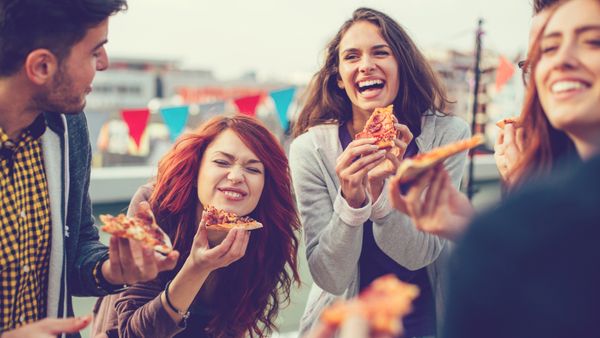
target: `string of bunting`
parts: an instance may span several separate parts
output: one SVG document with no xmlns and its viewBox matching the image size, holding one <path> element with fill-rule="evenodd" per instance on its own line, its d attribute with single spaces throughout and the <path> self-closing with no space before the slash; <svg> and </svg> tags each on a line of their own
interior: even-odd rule
<svg viewBox="0 0 600 338">
<path fill-rule="evenodd" d="M 175 141 L 182 133 L 187 125 L 196 125 L 205 120 L 224 113 L 227 105 L 227 101 L 218 101 L 214 102 L 199 104 L 192 108 L 192 105 L 184 105 L 159 108 L 160 114 L 169 132 L 170 141 Z M 289 127 L 289 116 L 288 112 L 296 92 L 296 87 L 290 87 L 269 92 L 268 96 L 264 94 L 257 94 L 235 98 L 231 99 L 239 114 L 256 117 L 257 109 L 268 97 L 272 100 L 282 127 L 286 132 Z M 149 121 L 150 115 L 150 108 L 137 108 L 135 109 L 125 109 L 121 111 L 120 115 L 129 128 L 129 135 L 133 140 L 138 148 Z M 198 114 L 190 114 L 195 109 Z M 103 119 L 107 119 L 108 115 L 102 115 Z"/>
</svg>

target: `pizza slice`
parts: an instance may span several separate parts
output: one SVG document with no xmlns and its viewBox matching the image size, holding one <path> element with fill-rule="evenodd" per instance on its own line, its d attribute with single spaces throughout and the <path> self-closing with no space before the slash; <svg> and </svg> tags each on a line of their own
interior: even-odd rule
<svg viewBox="0 0 600 338">
<path fill-rule="evenodd" d="M 504 127 L 508 124 L 513 124 L 516 126 L 514 127 L 519 127 L 521 122 L 519 116 L 515 117 L 511 117 L 503 119 L 497 122 L 496 124 L 499 128 L 504 129 Z"/>
<path fill-rule="evenodd" d="M 368 138 L 376 138 L 377 140 L 376 144 L 381 149 L 394 147 L 394 140 L 397 136 L 397 131 L 394 125 L 393 112 L 393 105 L 389 105 L 388 107 L 382 108 L 376 108 L 367 121 L 362 131 L 356 134 L 355 139 Z"/>
<path fill-rule="evenodd" d="M 392 179 L 392 184 L 401 184 L 409 182 L 415 179 L 424 172 L 435 166 L 450 157 L 461 152 L 474 148 L 484 143 L 484 136 L 481 134 L 477 134 L 469 139 L 461 140 L 435 148 L 425 153 L 421 153 L 411 158 L 402 161 L 395 175 Z"/>
<path fill-rule="evenodd" d="M 206 206 L 204 211 L 207 215 L 206 225 L 207 229 L 210 229 L 224 231 L 228 231 L 235 227 L 241 227 L 247 230 L 252 230 L 264 227 L 261 223 L 249 217 L 243 216 L 239 216 L 235 214 L 218 209 L 213 206 Z"/>
<path fill-rule="evenodd" d="M 134 217 L 128 217 L 124 214 L 120 214 L 116 216 L 106 214 L 100 215 L 100 219 L 104 224 L 100 229 L 110 234 L 122 238 L 134 239 L 140 241 L 145 245 L 161 253 L 166 254 L 170 253 L 173 249 L 169 236 L 157 225 L 153 216 L 149 209 L 142 208 Z"/>
<path fill-rule="evenodd" d="M 360 316 L 367 320 L 372 334 L 388 334 L 394 336 L 400 335 L 403 331 L 402 322 L 402 318 L 412 311 L 412 302 L 419 294 L 419 289 L 417 286 L 400 281 L 395 275 L 390 274 L 379 277 L 375 280 L 355 298 L 336 302 L 331 305 L 322 312 L 321 320 L 333 326 L 338 327 L 344 322 L 351 319 L 356 316 Z"/>
</svg>

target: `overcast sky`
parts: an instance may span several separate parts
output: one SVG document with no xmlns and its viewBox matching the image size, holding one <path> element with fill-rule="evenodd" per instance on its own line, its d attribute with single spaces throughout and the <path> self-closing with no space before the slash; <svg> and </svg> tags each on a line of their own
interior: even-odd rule
<svg viewBox="0 0 600 338">
<path fill-rule="evenodd" d="M 531 14 L 531 0 L 374 0 L 370 1 L 332 0 L 129 0 L 129 10 L 112 18 L 110 26 L 108 50 L 110 56 L 163 58 L 179 60 L 185 68 L 212 69 L 219 78 L 232 78 L 249 71 L 255 71 L 263 78 L 287 78 L 296 74 L 314 73 L 321 63 L 324 46 L 356 7 L 366 6 L 384 11 L 405 27 L 411 36 L 422 49 L 435 48 L 453 48 L 466 51 L 472 49 L 474 44 L 474 31 L 479 17 L 484 19 L 485 47 L 497 50 L 512 58 L 517 53 L 525 49 Z"/>
</svg>

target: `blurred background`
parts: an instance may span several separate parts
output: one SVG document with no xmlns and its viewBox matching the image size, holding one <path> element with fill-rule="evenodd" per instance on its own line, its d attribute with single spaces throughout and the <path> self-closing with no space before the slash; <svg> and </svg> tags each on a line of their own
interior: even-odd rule
<svg viewBox="0 0 600 338">
<path fill-rule="evenodd" d="M 447 112 L 460 116 L 474 126 L 474 131 L 485 133 L 487 142 L 472 158 L 472 176 L 470 193 L 477 208 L 482 209 L 494 204 L 500 197 L 498 174 L 491 153 L 496 134 L 495 121 L 519 114 L 524 90 L 517 63 L 525 57 L 532 10 L 530 0 L 431 0 L 315 1 L 263 0 L 253 1 L 227 0 L 219 2 L 196 0 L 129 0 L 129 10 L 111 18 L 107 49 L 111 63 L 107 71 L 97 73 L 86 109 L 93 153 L 93 165 L 90 192 L 95 214 L 124 212 L 137 187 L 149 180 L 156 171 L 157 162 L 181 134 L 217 114 L 247 114 L 263 121 L 287 149 L 290 141 L 290 129 L 303 102 L 303 93 L 309 80 L 321 65 L 325 45 L 355 8 L 365 6 L 381 10 L 395 19 L 406 29 L 443 80 L 453 102 Z M 281 335 L 294 336 L 311 281 L 301 249 L 303 286 L 293 292 L 291 305 L 280 316 Z M 95 298 L 77 298 L 75 306 L 77 315 L 91 312 Z M 477 35 L 481 52 L 477 58 Z"/>
</svg>

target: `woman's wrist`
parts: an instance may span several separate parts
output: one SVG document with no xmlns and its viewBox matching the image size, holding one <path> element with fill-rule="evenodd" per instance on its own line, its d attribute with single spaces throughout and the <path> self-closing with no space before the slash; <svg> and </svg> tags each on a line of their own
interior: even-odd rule
<svg viewBox="0 0 600 338">
<path fill-rule="evenodd" d="M 185 278 L 197 279 L 200 278 L 206 278 L 214 269 L 209 268 L 204 264 L 197 262 L 193 259 L 192 255 L 190 254 L 184 263 L 181 270 L 180 270 L 179 274 L 183 274 Z"/>
<path fill-rule="evenodd" d="M 355 190 L 353 194 L 346 194 L 341 188 L 341 195 L 342 197 L 351 208 L 358 209 L 362 208 L 367 204 L 368 200 L 367 192 L 365 188 L 361 191 L 356 191 Z"/>
</svg>

